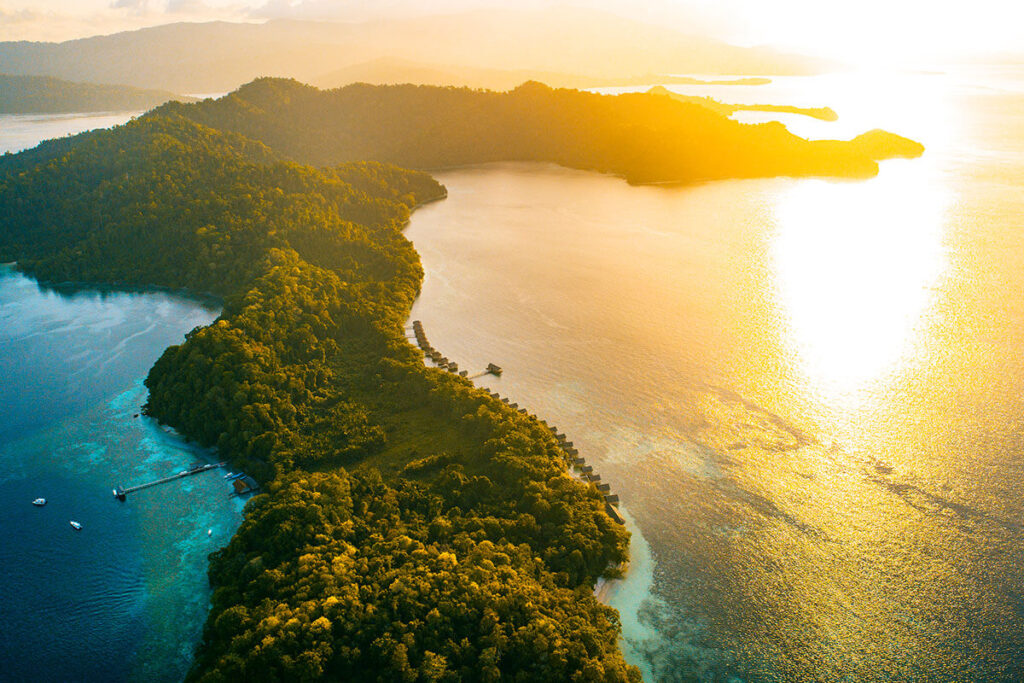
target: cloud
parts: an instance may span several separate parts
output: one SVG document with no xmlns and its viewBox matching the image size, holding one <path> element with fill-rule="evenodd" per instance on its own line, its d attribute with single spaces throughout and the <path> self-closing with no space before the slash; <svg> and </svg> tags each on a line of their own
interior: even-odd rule
<svg viewBox="0 0 1024 683">
<path fill-rule="evenodd" d="M 148 12 L 150 8 L 150 0 L 115 0 L 109 5 L 113 9 L 125 9 L 131 12 L 140 14 Z"/>
<path fill-rule="evenodd" d="M 211 7 L 201 0 L 168 0 L 164 11 L 169 14 L 184 14 L 201 15 L 213 12 Z"/>
<path fill-rule="evenodd" d="M 8 10 L 0 7 L 0 24 L 6 25 L 33 22 L 43 19 L 45 15 L 28 9 L 14 10 Z"/>
</svg>

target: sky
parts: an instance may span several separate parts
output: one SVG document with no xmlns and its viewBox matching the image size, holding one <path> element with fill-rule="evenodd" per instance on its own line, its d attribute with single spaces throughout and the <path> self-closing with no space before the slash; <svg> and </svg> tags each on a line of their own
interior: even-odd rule
<svg viewBox="0 0 1024 683">
<path fill-rule="evenodd" d="M 865 64 L 896 62 L 914 63 L 1003 51 L 1020 53 L 1024 48 L 1024 2 L 1017 0 L 690 0 L 577 0 L 565 4 L 595 8 L 693 33 L 701 33 L 744 45 L 770 45 L 797 52 Z M 0 0 L 0 40 L 40 40 L 59 41 L 173 22 L 222 20 L 259 22 L 280 17 L 353 21 L 420 14 L 437 14 L 489 7 L 534 8 L 552 4 L 541 0 L 235 0 Z"/>
</svg>

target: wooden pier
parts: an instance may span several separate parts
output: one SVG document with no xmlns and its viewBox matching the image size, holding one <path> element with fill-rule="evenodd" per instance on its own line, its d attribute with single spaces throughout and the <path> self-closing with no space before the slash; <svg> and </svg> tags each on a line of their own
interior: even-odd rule
<svg viewBox="0 0 1024 683">
<path fill-rule="evenodd" d="M 497 376 L 502 375 L 502 368 L 493 363 L 489 363 L 484 371 L 471 376 L 467 370 L 460 370 L 458 364 L 444 356 L 430 344 L 425 335 L 421 321 L 415 320 L 412 324 L 411 329 L 413 338 L 426 357 L 432 361 L 440 368 L 471 380 L 490 374 Z M 406 334 L 408 339 L 409 328 L 406 327 Z"/>
<path fill-rule="evenodd" d="M 213 464 L 200 464 L 194 465 L 185 470 L 169 476 L 142 484 L 129 487 L 118 487 L 114 489 L 114 496 L 123 501 L 128 494 L 186 477 L 201 473 L 209 470 L 224 467 L 224 462 Z"/>
<path fill-rule="evenodd" d="M 495 392 L 487 392 L 490 398 L 501 403 L 523 415 L 535 420 L 550 431 L 555 442 L 565 457 L 566 464 L 577 471 L 579 479 L 594 487 L 603 500 L 606 512 L 616 522 L 625 525 L 626 521 L 618 509 L 619 496 L 611 492 L 610 484 L 602 481 L 600 474 L 595 473 L 592 466 L 587 464 L 572 441 L 555 426 L 537 417 L 515 403 Z M 417 320 L 412 323 L 412 335 L 425 356 L 435 362 L 439 368 L 472 380 L 490 374 L 501 376 L 502 368 L 492 363 L 488 364 L 485 371 L 469 376 L 467 370 L 460 371 L 457 364 L 441 354 L 431 346 L 426 337 L 421 322 Z"/>
</svg>

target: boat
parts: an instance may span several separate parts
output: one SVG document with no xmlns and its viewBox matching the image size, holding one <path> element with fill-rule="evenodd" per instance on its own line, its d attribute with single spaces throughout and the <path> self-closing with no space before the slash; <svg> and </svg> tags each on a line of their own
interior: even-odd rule
<svg viewBox="0 0 1024 683">
<path fill-rule="evenodd" d="M 76 530 L 81 530 L 82 526 L 79 522 L 72 520 L 68 523 Z"/>
<path fill-rule="evenodd" d="M 228 479 L 234 476 L 234 473 L 230 472 L 229 472 L 225 474 L 223 478 L 226 479 Z"/>
<path fill-rule="evenodd" d="M 32 504 L 36 506 L 44 506 L 47 502 L 45 498 L 40 497 L 32 501 Z"/>
<path fill-rule="evenodd" d="M 211 536 L 212 536 L 212 528 L 208 529 L 208 537 Z"/>
<path fill-rule="evenodd" d="M 113 489 L 113 494 L 115 498 L 123 502 L 126 498 L 126 491 L 120 486 Z"/>
</svg>

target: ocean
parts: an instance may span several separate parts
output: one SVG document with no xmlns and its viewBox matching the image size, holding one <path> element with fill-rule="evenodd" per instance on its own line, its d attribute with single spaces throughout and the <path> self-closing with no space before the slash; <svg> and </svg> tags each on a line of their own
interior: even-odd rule
<svg viewBox="0 0 1024 683">
<path fill-rule="evenodd" d="M 633 567 L 607 598 L 622 614 L 626 655 L 651 680 L 1018 680 L 1024 667 L 1024 325 L 1024 69 L 978 68 L 902 74 L 858 73 L 774 80 L 766 86 L 669 86 L 678 91 L 732 102 L 832 106 L 840 120 L 740 112 L 743 121 L 780 120 L 800 136 L 846 139 L 877 126 L 919 140 L 928 148 L 921 159 L 883 161 L 878 177 L 864 181 L 784 178 L 711 182 L 684 187 L 631 186 L 618 178 L 539 164 L 500 164 L 438 172 L 449 198 L 415 212 L 407 234 L 423 258 L 426 276 L 414 313 L 434 346 L 472 373 L 494 361 L 505 374 L 477 380 L 560 427 L 621 498 L 633 536 Z"/>
<path fill-rule="evenodd" d="M 79 681 L 179 681 L 185 676 L 209 608 L 210 589 L 206 575 L 208 554 L 227 544 L 241 520 L 242 500 L 229 497 L 230 489 L 219 468 L 135 493 L 122 503 L 112 497 L 113 486 L 139 484 L 179 472 L 195 461 L 216 462 L 216 454 L 198 448 L 139 413 L 148 395 L 141 381 L 166 346 L 180 342 L 191 328 L 211 322 L 219 312 L 209 304 L 163 293 L 135 293 L 47 288 L 5 266 L 0 266 L 0 504 L 0 680 Z M 47 499 L 45 507 L 31 505 L 38 496 Z M 69 525 L 72 519 L 83 526 L 78 532 Z"/>
</svg>

